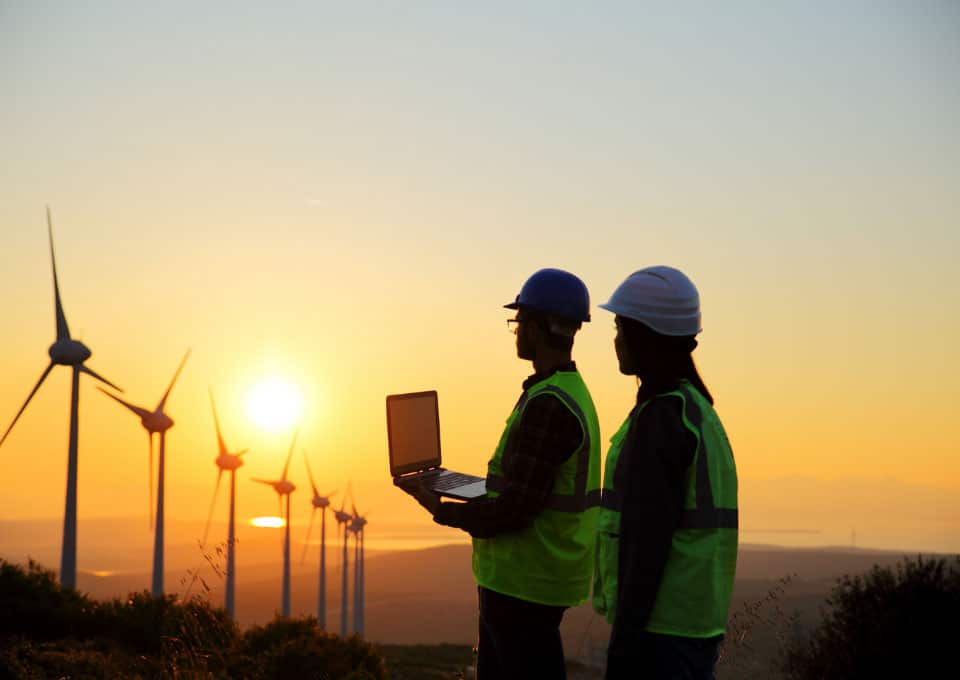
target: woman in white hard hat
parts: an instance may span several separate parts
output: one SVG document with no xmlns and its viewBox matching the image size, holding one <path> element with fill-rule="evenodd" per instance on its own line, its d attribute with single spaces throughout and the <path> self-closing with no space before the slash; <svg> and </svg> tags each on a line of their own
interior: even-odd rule
<svg viewBox="0 0 960 680">
<path fill-rule="evenodd" d="M 713 678 L 730 604 L 736 563 L 738 532 L 736 469 L 730 445 L 691 355 L 697 344 L 701 318 L 698 290 L 681 271 L 660 265 L 633 272 L 601 307 L 616 314 L 615 348 L 621 374 L 638 376 L 637 402 L 612 440 L 605 464 L 593 600 L 594 608 L 612 624 L 606 678 Z"/>
</svg>

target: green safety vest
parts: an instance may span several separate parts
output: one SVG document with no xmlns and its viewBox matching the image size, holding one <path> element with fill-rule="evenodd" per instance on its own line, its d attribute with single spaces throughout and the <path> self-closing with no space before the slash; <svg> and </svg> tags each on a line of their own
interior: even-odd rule
<svg viewBox="0 0 960 680">
<path fill-rule="evenodd" d="M 682 400 L 684 425 L 696 436 L 697 447 L 693 461 L 687 471 L 684 509 L 680 525 L 675 532 L 652 612 L 645 629 L 652 632 L 698 638 L 712 637 L 724 633 L 731 599 L 736 565 L 738 537 L 737 481 L 733 454 L 721 423 L 709 402 L 688 381 L 681 381 L 681 387 L 656 398 L 675 396 Z M 622 491 L 614 487 L 615 473 L 630 424 L 651 400 L 637 406 L 612 438 L 605 465 L 603 495 L 598 528 L 597 563 L 593 591 L 593 608 L 613 624 L 616 615 L 620 524 L 620 499 Z"/>
<path fill-rule="evenodd" d="M 585 602 L 589 596 L 592 575 L 600 497 L 600 464 L 599 425 L 591 397 L 579 373 L 575 371 L 560 371 L 533 385 L 525 392 L 509 417 L 497 448 L 488 464 L 487 497 L 496 497 L 507 487 L 503 475 L 503 457 L 511 455 L 519 421 L 529 400 L 541 394 L 553 394 L 575 415 L 585 434 L 580 446 L 558 469 L 550 497 L 544 510 L 524 529 L 487 538 L 473 538 L 473 571 L 478 584 L 491 590 L 532 602 L 556 606 L 572 606 Z"/>
</svg>

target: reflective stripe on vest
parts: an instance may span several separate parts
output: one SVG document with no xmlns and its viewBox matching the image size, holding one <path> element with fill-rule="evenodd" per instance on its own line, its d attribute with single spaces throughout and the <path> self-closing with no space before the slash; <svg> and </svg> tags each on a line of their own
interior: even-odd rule
<svg viewBox="0 0 960 680">
<path fill-rule="evenodd" d="M 561 512 L 580 512 L 601 505 L 601 489 L 595 489 L 576 496 L 569 496 L 557 494 L 551 494 L 544 508 Z M 500 475 L 488 475 L 486 479 L 486 490 L 503 494 L 507 487 L 506 480 Z M 587 479 L 584 474 L 584 485 Z"/>
<path fill-rule="evenodd" d="M 696 483 L 696 509 L 684 509 L 680 522 L 680 529 L 738 529 L 738 510 L 734 508 L 716 508 L 714 501 L 710 476 L 708 456 L 701 451 L 697 458 Z M 684 412 L 691 416 L 691 424 L 695 429 L 700 440 L 703 424 L 703 415 L 696 398 L 689 394 L 684 400 L 685 407 Z"/>
</svg>

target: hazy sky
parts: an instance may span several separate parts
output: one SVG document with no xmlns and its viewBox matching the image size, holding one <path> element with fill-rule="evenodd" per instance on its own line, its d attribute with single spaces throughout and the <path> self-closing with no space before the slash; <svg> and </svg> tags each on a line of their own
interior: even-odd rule
<svg viewBox="0 0 960 680">
<path fill-rule="evenodd" d="M 169 402 L 168 517 L 203 518 L 217 472 L 207 386 L 215 388 L 228 445 L 252 450 L 240 474 L 239 513 L 244 518 L 276 512 L 274 493 L 247 478 L 279 476 L 291 432 L 265 433 L 249 421 L 243 407 L 251 385 L 274 375 L 296 382 L 307 400 L 301 438 L 324 490 L 352 484 L 373 521 L 430 521 L 388 481 L 383 397 L 392 392 L 438 388 L 446 463 L 481 474 L 530 366 L 516 359 L 503 308 L 532 270 L 552 265 L 578 272 L 599 304 L 630 271 L 666 263 L 685 270 L 700 288 L 705 321 L 697 360 L 729 433 L 738 463 L 745 538 L 780 540 L 751 530 L 814 528 L 829 542 L 855 528 L 861 545 L 960 550 L 960 463 L 955 429 L 960 367 L 952 344 L 960 329 L 960 286 L 956 279 L 960 212 L 960 4 L 943 2 L 521 3 L 258 3 L 0 2 L 0 349 L 0 427 L 5 429 L 46 364 L 55 329 L 44 205 L 52 208 L 62 296 L 71 330 L 94 350 L 88 365 L 126 389 L 127 399 L 153 408 L 187 347 L 194 351 Z M 57 369 L 0 450 L 0 520 L 63 516 L 70 372 Z M 84 518 L 146 514 L 146 439 L 138 421 L 83 380 L 80 396 L 80 567 Z M 604 439 L 613 434 L 632 403 L 636 384 L 616 372 L 611 315 L 596 308 L 574 351 L 599 409 Z M 292 467 L 302 521 L 309 509 L 306 472 L 300 459 Z M 802 488 L 806 495 L 779 497 L 768 490 Z M 897 531 L 886 531 L 884 513 L 897 518 Z"/>
</svg>

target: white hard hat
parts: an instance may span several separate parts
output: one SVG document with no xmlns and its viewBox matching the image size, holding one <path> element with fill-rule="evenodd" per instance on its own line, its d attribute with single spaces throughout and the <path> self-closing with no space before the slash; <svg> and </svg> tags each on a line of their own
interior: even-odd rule
<svg viewBox="0 0 960 680">
<path fill-rule="evenodd" d="M 598 306 L 615 314 L 641 322 L 660 334 L 670 336 L 693 336 L 701 331 L 701 317 L 698 291 L 691 280 L 679 270 L 666 266 L 652 266 L 634 272 L 615 290 L 607 303 Z"/>
</svg>

